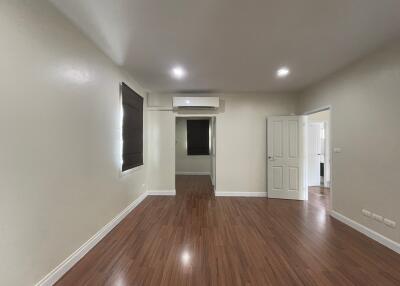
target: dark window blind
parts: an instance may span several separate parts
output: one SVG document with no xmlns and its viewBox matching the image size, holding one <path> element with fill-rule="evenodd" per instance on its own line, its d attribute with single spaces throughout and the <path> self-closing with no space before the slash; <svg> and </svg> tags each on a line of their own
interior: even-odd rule
<svg viewBox="0 0 400 286">
<path fill-rule="evenodd" d="M 122 131 L 123 147 L 122 156 L 123 162 L 122 167 L 122 171 L 128 170 L 138 166 L 143 165 L 143 98 L 123 82 L 120 86 L 121 90 L 123 114 Z"/>
<path fill-rule="evenodd" d="M 187 155 L 209 155 L 209 120 L 187 120 Z"/>
</svg>

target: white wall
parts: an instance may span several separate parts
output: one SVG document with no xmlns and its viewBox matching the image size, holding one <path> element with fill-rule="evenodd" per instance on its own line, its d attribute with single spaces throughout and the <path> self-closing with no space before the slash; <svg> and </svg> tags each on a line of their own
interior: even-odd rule
<svg viewBox="0 0 400 286">
<path fill-rule="evenodd" d="M 33 285 L 79 247 L 143 192 L 146 172 L 144 167 L 122 178 L 119 173 L 120 163 L 120 130 L 119 81 L 125 81 L 133 88 L 143 94 L 142 90 L 121 70 L 116 66 L 45 0 L 23 1 L 10 0 L 0 2 L 0 104 L 0 258 L 0 285 Z"/>
<path fill-rule="evenodd" d="M 149 191 L 170 191 L 175 190 L 175 117 L 171 111 L 148 111 L 148 155 L 147 153 L 148 161 L 148 165 L 147 169 L 148 173 L 148 177 L 147 186 Z"/>
<path fill-rule="evenodd" d="M 329 110 L 325 110 L 323 111 L 314 113 L 309 115 L 308 118 L 308 122 L 317 122 L 315 123 L 324 122 L 329 122 L 330 118 L 330 112 Z"/>
<path fill-rule="evenodd" d="M 296 99 L 294 95 L 288 94 L 220 94 L 221 108 L 217 111 L 189 111 L 185 114 L 211 114 L 216 116 L 216 139 L 217 143 L 216 158 L 216 192 L 266 192 L 266 122 L 267 116 L 278 115 L 287 115 L 295 112 Z M 167 111 L 153 111 L 148 111 L 149 117 L 149 128 L 153 134 L 149 140 L 151 150 L 149 172 L 152 176 L 152 180 L 149 180 L 149 189 L 167 190 L 175 188 L 174 178 L 175 116 L 175 112 L 171 110 Z M 156 106 L 171 107 L 173 95 L 165 94 L 150 94 L 149 99 L 150 106 Z"/>
<path fill-rule="evenodd" d="M 187 156 L 187 118 L 177 117 L 176 120 L 176 130 L 175 155 L 176 159 L 175 161 L 176 165 L 175 166 L 176 174 L 198 174 L 202 175 L 211 174 L 211 156 L 209 155 Z"/>
<path fill-rule="evenodd" d="M 331 104 L 332 108 L 331 135 L 333 148 L 338 147 L 342 149 L 342 153 L 334 153 L 332 160 L 332 173 L 333 209 L 338 212 L 400 243 L 400 228 L 392 229 L 382 224 L 365 217 L 361 213 L 361 209 L 365 208 L 396 221 L 400 225 L 400 187 L 398 177 L 400 173 L 400 130 L 399 126 L 400 118 L 400 41 L 386 47 L 331 77 L 323 82 L 305 91 L 299 99 L 299 106 L 298 111 L 301 113 Z"/>
</svg>

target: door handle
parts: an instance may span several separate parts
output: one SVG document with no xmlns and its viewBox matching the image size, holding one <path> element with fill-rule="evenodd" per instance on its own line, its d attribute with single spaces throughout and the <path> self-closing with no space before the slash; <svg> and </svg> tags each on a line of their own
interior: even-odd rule
<svg viewBox="0 0 400 286">
<path fill-rule="evenodd" d="M 274 158 L 272 156 L 268 156 L 268 158 L 269 160 L 273 160 Z"/>
</svg>

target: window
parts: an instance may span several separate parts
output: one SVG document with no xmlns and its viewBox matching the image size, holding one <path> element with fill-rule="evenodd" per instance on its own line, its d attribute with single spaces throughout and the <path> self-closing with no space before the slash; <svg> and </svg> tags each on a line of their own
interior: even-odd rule
<svg viewBox="0 0 400 286">
<path fill-rule="evenodd" d="M 209 119 L 205 120 L 187 120 L 187 155 L 210 155 L 209 148 Z"/>
<path fill-rule="evenodd" d="M 122 172 L 138 166 L 143 165 L 143 98 L 130 88 L 124 83 L 121 83 L 120 89 L 122 100 L 122 110 L 123 114 L 122 121 L 122 161 Z"/>
</svg>

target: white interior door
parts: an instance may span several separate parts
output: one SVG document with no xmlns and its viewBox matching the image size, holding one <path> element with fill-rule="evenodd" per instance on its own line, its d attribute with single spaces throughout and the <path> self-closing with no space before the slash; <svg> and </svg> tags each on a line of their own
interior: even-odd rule
<svg viewBox="0 0 400 286">
<path fill-rule="evenodd" d="M 309 123 L 308 128 L 308 186 L 320 186 L 320 166 L 322 153 L 321 138 L 321 123 Z"/>
<path fill-rule="evenodd" d="M 304 142 L 304 127 L 307 120 L 305 116 L 280 116 L 278 117 L 272 117 L 268 118 L 268 127 L 267 131 L 268 139 L 268 198 L 274 198 L 304 200 L 306 199 L 306 190 L 304 150 L 305 146 Z"/>
</svg>

